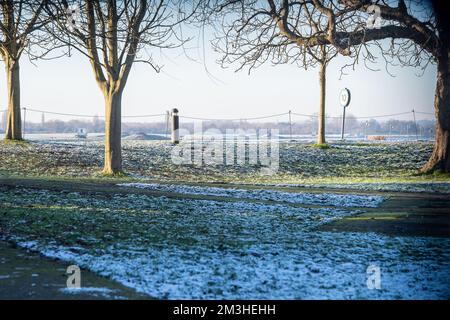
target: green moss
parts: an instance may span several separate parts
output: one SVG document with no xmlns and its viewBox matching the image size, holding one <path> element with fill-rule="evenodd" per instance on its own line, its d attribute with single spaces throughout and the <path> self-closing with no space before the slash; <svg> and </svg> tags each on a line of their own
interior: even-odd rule
<svg viewBox="0 0 450 320">
<path fill-rule="evenodd" d="M 1 144 L 8 145 L 14 145 L 23 146 L 27 146 L 31 143 L 27 140 L 21 139 L 6 139 L 6 138 L 0 141 L 0 146 Z"/>
<path fill-rule="evenodd" d="M 311 145 L 315 148 L 322 149 L 329 149 L 330 147 L 330 145 L 326 143 L 322 143 L 324 144 L 315 144 Z"/>
</svg>

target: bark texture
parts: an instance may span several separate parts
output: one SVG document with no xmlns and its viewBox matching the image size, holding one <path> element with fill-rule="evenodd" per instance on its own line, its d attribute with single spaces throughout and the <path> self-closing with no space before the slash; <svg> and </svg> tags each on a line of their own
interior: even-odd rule
<svg viewBox="0 0 450 320">
<path fill-rule="evenodd" d="M 450 61 L 450 27 L 449 20 L 446 14 L 446 8 L 443 2 L 435 1 L 431 1 L 435 11 L 439 36 L 437 49 L 434 55 L 437 62 L 437 80 L 436 84 L 434 105 L 436 121 L 436 128 L 434 149 L 430 158 L 426 164 L 421 168 L 421 172 L 426 172 L 441 171 L 446 173 L 450 173 L 450 161 L 449 156 L 450 148 L 449 143 L 450 135 L 449 131 L 450 125 Z"/>
<path fill-rule="evenodd" d="M 20 72 L 19 61 L 15 61 L 11 59 L 7 59 L 5 62 L 5 66 L 7 78 L 8 101 L 7 118 L 5 138 L 13 140 L 22 140 L 21 108 L 20 105 Z"/>
<path fill-rule="evenodd" d="M 450 172 L 450 161 L 449 156 L 450 148 L 449 144 L 450 136 L 450 67 L 449 59 L 450 57 L 450 53 L 447 49 L 447 53 L 440 58 L 438 62 L 437 79 L 434 104 L 436 120 L 436 125 L 435 142 L 433 152 L 429 160 L 421 169 L 422 172 L 429 172 L 438 170 L 446 173 Z"/>
<path fill-rule="evenodd" d="M 318 131 L 317 144 L 324 144 L 326 143 L 325 136 L 325 109 L 326 87 L 326 62 L 321 62 L 320 65 L 319 75 L 320 95 L 319 109 L 318 122 Z"/>
<path fill-rule="evenodd" d="M 122 92 L 105 93 L 105 152 L 103 173 L 110 175 L 120 173 L 122 172 L 121 136 L 121 110 Z"/>
</svg>

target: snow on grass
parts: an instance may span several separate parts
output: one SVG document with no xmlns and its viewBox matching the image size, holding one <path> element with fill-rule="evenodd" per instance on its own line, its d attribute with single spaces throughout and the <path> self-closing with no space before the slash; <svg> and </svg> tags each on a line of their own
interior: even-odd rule
<svg viewBox="0 0 450 320">
<path fill-rule="evenodd" d="M 336 182 L 375 179 L 385 183 L 387 179 L 392 179 L 396 182 L 403 179 L 412 182 L 423 180 L 432 182 L 440 180 L 449 182 L 449 178 L 430 176 L 416 177 L 417 170 L 428 160 L 433 148 L 432 143 L 382 143 L 362 145 L 351 143 L 333 143 L 329 149 L 319 149 L 305 143 L 280 143 L 280 167 L 276 175 L 266 176 L 260 175 L 261 166 L 247 165 L 175 165 L 170 158 L 174 147 L 167 141 L 127 141 L 123 140 L 123 169 L 133 177 L 140 177 L 163 181 L 184 182 L 208 182 L 261 183 L 307 183 Z M 103 162 L 103 145 L 101 140 L 94 141 L 90 139 L 81 142 L 70 139 L 61 139 L 58 143 L 46 141 L 32 141 L 24 145 L 0 143 L 0 173 L 11 175 L 35 175 L 75 177 L 91 176 L 101 170 Z"/>
<path fill-rule="evenodd" d="M 380 191 L 399 192 L 432 193 L 450 193 L 450 182 L 434 182 L 394 183 L 388 182 L 379 183 L 375 182 L 356 183 L 358 182 L 346 183 L 336 183 L 294 184 L 261 184 L 266 187 L 270 186 L 281 187 L 287 187 L 285 188 L 294 187 L 316 188 L 339 189 L 361 190 L 370 191 Z"/>
<path fill-rule="evenodd" d="M 72 295 L 84 295 L 88 294 L 91 297 L 96 297 L 104 299 L 124 299 L 126 298 L 118 294 L 118 290 L 115 290 L 103 287 L 82 287 L 78 288 L 60 288 L 59 291 L 65 294 Z"/>
<path fill-rule="evenodd" d="M 376 207 L 385 199 L 380 196 L 345 194 L 320 193 L 290 192 L 262 189 L 247 189 L 213 187 L 176 184 L 142 183 L 122 183 L 118 186 L 126 187 L 130 187 L 176 193 L 228 197 L 243 199 L 248 199 L 285 202 L 297 204 L 336 206 L 351 207 Z"/>
<path fill-rule="evenodd" d="M 11 232 L 10 238 L 20 246 L 39 252 L 46 256 L 63 260 L 98 273 L 156 298 L 179 299 L 440 299 L 450 299 L 450 238 L 392 237 L 370 233 L 341 233 L 319 232 L 314 229 L 322 223 L 357 213 L 351 208 L 305 208 L 276 203 L 272 204 L 237 201 L 189 200 L 131 194 L 119 194 L 106 197 L 100 194 L 87 195 L 28 189 L 4 190 L 0 189 L 0 203 L 9 214 L 0 217 L 0 225 Z M 381 290 L 367 289 L 367 267 L 373 263 L 381 268 Z"/>
<path fill-rule="evenodd" d="M 97 287 L 82 287 L 78 288 L 63 288 L 59 289 L 60 291 L 64 293 L 75 294 L 89 293 L 93 293 L 110 294 L 115 292 L 118 290 L 107 289 L 109 288 Z"/>
<path fill-rule="evenodd" d="M 434 250 L 441 250 L 450 243 L 442 244 L 438 239 L 392 238 L 369 234 L 342 234 L 322 233 L 319 237 L 312 234 L 305 235 L 304 243 L 286 245 L 270 244 L 256 244 L 240 249 L 219 251 L 198 246 L 188 249 L 174 245 L 154 248 L 130 247 L 126 249 L 110 248 L 101 253 L 73 254 L 65 246 L 35 246 L 27 248 L 39 251 L 46 256 L 73 262 L 100 274 L 111 278 L 137 290 L 158 298 L 177 299 L 448 299 L 450 295 L 449 257 L 448 252 L 439 259 L 430 259 L 427 255 Z M 367 277 L 366 268 L 373 263 L 381 268 L 381 290 L 369 290 L 366 285 Z"/>
</svg>

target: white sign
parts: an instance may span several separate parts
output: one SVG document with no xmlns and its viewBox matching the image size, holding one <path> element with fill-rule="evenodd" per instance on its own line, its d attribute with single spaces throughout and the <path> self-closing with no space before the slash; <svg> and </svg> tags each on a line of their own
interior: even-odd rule
<svg viewBox="0 0 450 320">
<path fill-rule="evenodd" d="M 341 104 L 344 108 L 348 106 L 350 102 L 351 98 L 350 90 L 346 88 L 342 89 L 344 90 L 341 90 L 339 98 Z"/>
</svg>

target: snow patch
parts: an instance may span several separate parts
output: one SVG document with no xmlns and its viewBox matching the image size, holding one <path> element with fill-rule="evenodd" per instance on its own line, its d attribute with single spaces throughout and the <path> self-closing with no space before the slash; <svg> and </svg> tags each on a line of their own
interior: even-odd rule
<svg viewBox="0 0 450 320">
<path fill-rule="evenodd" d="M 190 194 L 214 196 L 231 197 L 241 199 L 246 199 L 272 201 L 285 202 L 296 204 L 315 205 L 339 206 L 348 207 L 376 207 L 385 200 L 381 196 L 346 194 L 319 193 L 291 192 L 287 192 L 274 190 L 260 189 L 248 189 L 228 188 L 174 184 L 144 183 L 122 183 L 118 186 L 153 190 L 165 192 L 170 192 L 184 194 Z"/>
<path fill-rule="evenodd" d="M 140 247 L 125 244 L 83 254 L 70 252 L 65 246 L 34 245 L 33 249 L 48 257 L 69 261 L 154 297 L 166 299 L 448 299 L 450 295 L 450 256 L 448 251 L 449 239 L 387 237 L 374 234 L 321 232 L 316 234 L 308 232 L 299 236 L 303 241 L 272 243 L 260 243 L 241 246 L 228 250 L 198 246 L 187 247 L 175 245 Z M 366 285 L 367 278 L 366 269 L 371 263 L 381 267 L 381 290 L 369 290 Z M 427 252 L 442 251 L 441 257 L 427 256 Z"/>
</svg>

